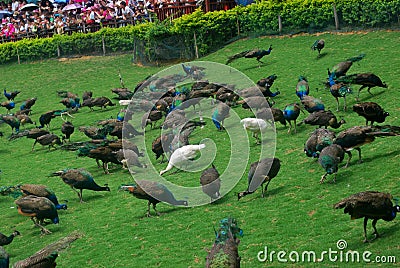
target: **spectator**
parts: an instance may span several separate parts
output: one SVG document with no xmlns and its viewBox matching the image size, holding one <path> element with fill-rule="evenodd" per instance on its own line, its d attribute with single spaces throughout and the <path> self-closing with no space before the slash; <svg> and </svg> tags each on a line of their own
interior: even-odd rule
<svg viewBox="0 0 400 268">
<path fill-rule="evenodd" d="M 121 0 L 120 6 L 122 10 L 122 17 L 124 21 L 125 19 L 125 21 L 130 19 L 134 17 L 135 13 L 134 12 L 130 7 L 126 5 L 126 2 L 122 1 Z"/>
<path fill-rule="evenodd" d="M 12 0 L 12 11 L 14 12 L 19 10 L 19 2 L 16 0 Z"/>
</svg>

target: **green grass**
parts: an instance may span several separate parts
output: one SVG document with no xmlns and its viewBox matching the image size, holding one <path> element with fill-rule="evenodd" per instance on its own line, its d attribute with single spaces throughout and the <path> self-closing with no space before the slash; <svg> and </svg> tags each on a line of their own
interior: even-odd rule
<svg viewBox="0 0 400 268">
<path fill-rule="evenodd" d="M 75 153 L 59 150 L 49 151 L 39 145 L 31 152 L 32 141 L 24 138 L 11 142 L 7 140 L 12 130 L 4 123 L 0 128 L 5 134 L 0 143 L 1 166 L 0 185 L 24 183 L 38 183 L 50 186 L 61 200 L 68 199 L 68 210 L 59 212 L 60 224 L 47 226 L 54 234 L 42 237 L 29 219 L 18 214 L 12 198 L 0 197 L 1 232 L 9 234 L 16 228 L 23 234 L 7 247 L 12 263 L 27 257 L 46 245 L 76 230 L 85 236 L 73 243 L 69 249 L 61 253 L 57 263 L 62 267 L 203 267 L 207 253 L 205 249 L 211 248 L 214 238 L 213 228 L 222 217 L 235 216 L 244 232 L 239 248 L 243 267 L 279 266 L 278 262 L 260 264 L 256 254 L 267 246 L 269 250 L 301 251 L 312 250 L 319 253 L 330 248 L 335 251 L 338 239 L 345 239 L 349 245 L 346 250 L 371 251 L 374 255 L 393 255 L 400 261 L 399 248 L 400 230 L 398 218 L 391 222 L 378 221 L 377 227 L 383 237 L 369 244 L 363 244 L 362 220 L 350 221 L 349 216 L 332 209 L 332 204 L 349 195 L 360 191 L 371 190 L 390 192 L 399 197 L 399 141 L 397 137 L 380 138 L 363 148 L 364 164 L 358 164 L 356 155 L 348 168 L 339 170 L 336 184 L 329 183 L 330 177 L 323 185 L 318 182 L 324 170 L 314 161 L 303 154 L 303 145 L 313 127 L 305 125 L 298 126 L 298 134 L 287 134 L 287 129 L 278 123 L 276 155 L 282 162 L 281 171 L 271 183 L 265 198 L 260 198 L 260 190 L 238 201 L 234 194 L 247 188 L 246 172 L 234 189 L 215 204 L 188 208 L 178 208 L 163 204 L 157 205 L 162 217 L 143 218 L 147 201 L 137 199 L 124 192 L 116 192 L 119 185 L 133 181 L 132 175 L 113 165 L 110 175 L 105 175 L 92 159 L 76 157 Z M 373 72 L 389 85 L 389 89 L 373 88 L 374 97 L 369 96 L 366 90 L 361 92 L 361 101 L 378 101 L 390 114 L 385 123 L 399 125 L 400 81 L 398 77 L 400 32 L 377 31 L 368 33 L 307 35 L 292 37 L 268 37 L 235 42 L 200 60 L 224 63 L 229 55 L 254 47 L 267 48 L 271 43 L 274 49 L 270 55 L 264 58 L 265 63 L 260 69 L 254 59 L 240 59 L 231 64 L 254 81 L 271 74 L 277 74 L 278 78 L 272 88 L 282 91 L 275 99 L 278 109 L 298 100 L 294 92 L 298 76 L 305 75 L 309 80 L 312 96 L 322 98 L 328 109 L 335 110 L 335 100 L 321 84 L 327 76 L 326 69 L 350 57 L 363 53 L 367 55 L 361 62 L 353 65 L 348 73 Z M 54 60 L 19 65 L 15 64 L 0 66 L 0 89 L 23 91 L 16 99 L 20 102 L 31 97 L 38 97 L 32 116 L 34 120 L 47 110 L 63 108 L 55 92 L 59 90 L 67 90 L 80 94 L 86 90 L 93 90 L 95 96 L 114 96 L 110 90 L 119 86 L 118 71 L 120 67 L 126 86 L 132 88 L 147 75 L 157 73 L 163 68 L 141 67 L 130 64 L 131 55 L 112 57 L 93 57 L 62 61 Z M 50 173 L 68 167 L 86 167 L 100 185 L 109 184 L 112 192 L 98 192 L 84 191 L 83 196 L 86 203 L 80 204 L 76 194 L 57 177 L 47 177 Z M 226 166 L 230 151 L 227 134 L 216 131 L 211 122 L 204 129 L 195 131 L 190 139 L 194 144 L 206 137 L 211 137 L 218 147 L 215 165 L 222 172 Z M 105 110 L 92 112 L 84 108 L 74 115 L 74 126 L 94 125 L 97 120 L 115 117 L 120 108 L 116 106 Z M 356 96 L 349 96 L 348 101 L 349 112 L 336 112 L 348 122 L 337 131 L 355 125 L 362 125 L 366 122 L 351 111 Z M 170 181 L 197 187 L 200 172 L 181 173 L 165 176 Z M 309 48 L 316 38 L 325 38 L 326 46 L 320 59 Z M 260 149 L 250 137 L 250 157 L 248 165 L 259 157 Z M 62 121 L 58 117 L 52 121 L 51 130 L 59 135 Z M 73 141 L 87 140 L 82 134 L 76 131 L 72 136 Z M 147 130 L 146 140 L 151 141 L 157 135 L 155 130 Z M 234 109 L 242 118 L 250 113 L 238 107 Z M 165 168 L 166 164 L 153 163 L 157 171 Z M 335 267 L 342 264 L 325 261 L 323 265 Z M 306 263 L 296 263 L 296 267 L 311 266 Z M 155 158 L 146 144 L 150 159 Z M 373 231 L 369 222 L 368 232 Z M 300 114 L 301 120 L 307 115 Z"/>
</svg>

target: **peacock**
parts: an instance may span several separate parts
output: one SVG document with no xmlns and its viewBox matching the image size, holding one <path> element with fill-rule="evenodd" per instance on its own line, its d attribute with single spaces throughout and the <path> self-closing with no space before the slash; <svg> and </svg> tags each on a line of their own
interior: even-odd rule
<svg viewBox="0 0 400 268">
<path fill-rule="evenodd" d="M 9 255 L 5 250 L 4 248 L 0 246 L 0 268 L 9 268 Z"/>
<path fill-rule="evenodd" d="M 361 54 L 358 56 L 352 57 L 344 61 L 337 64 L 330 70 L 328 68 L 328 74 L 329 78 L 335 79 L 345 75 L 350 68 L 354 62 L 357 62 L 361 60 L 365 57 L 365 54 Z"/>
<path fill-rule="evenodd" d="M 77 96 L 76 98 L 64 98 L 59 102 L 62 104 L 67 108 L 79 108 L 80 106 L 80 100 Z"/>
<path fill-rule="evenodd" d="M 77 169 L 66 169 L 52 173 L 51 176 L 60 176 L 64 183 L 65 183 L 71 187 L 77 194 L 79 198 L 81 203 L 83 202 L 82 193 L 84 189 L 95 191 L 111 191 L 107 184 L 104 186 L 99 186 L 94 180 L 93 176 L 86 170 L 82 168 Z M 76 190 L 79 189 L 79 192 Z"/>
<path fill-rule="evenodd" d="M 318 39 L 320 40 L 316 40 L 311 47 L 311 48 L 313 51 L 317 50 L 318 52 L 318 56 L 320 56 L 321 51 L 325 46 L 325 41 L 322 39 Z"/>
<path fill-rule="evenodd" d="M 48 150 L 52 149 L 51 148 L 51 147 L 55 148 L 55 145 L 61 145 L 62 143 L 61 139 L 55 134 L 53 134 L 49 133 L 51 134 L 46 134 L 38 137 L 36 138 L 31 150 L 34 151 L 34 148 L 37 143 L 41 144 L 43 146 L 47 146 L 48 144 Z"/>
<path fill-rule="evenodd" d="M 221 86 L 215 94 L 215 99 L 219 101 L 223 102 L 227 105 L 231 106 L 236 104 L 236 103 L 239 98 L 239 96 L 233 89 L 226 86 Z"/>
<path fill-rule="evenodd" d="M 28 99 L 21 104 L 20 109 L 20 110 L 24 110 L 31 109 L 32 107 L 36 102 L 37 98 L 32 98 Z"/>
<path fill-rule="evenodd" d="M 312 113 L 305 119 L 302 121 L 306 124 L 318 126 L 319 128 L 323 127 L 327 128 L 328 126 L 333 128 L 336 129 L 347 122 L 343 118 L 339 121 L 338 121 L 336 116 L 329 110 L 326 111 L 317 111 Z"/>
<path fill-rule="evenodd" d="M 339 111 L 339 102 L 338 98 L 343 98 L 344 102 L 343 109 L 345 112 L 347 108 L 346 101 L 346 97 L 348 94 L 352 94 L 352 91 L 350 87 L 346 84 L 341 82 L 337 83 L 332 77 L 329 77 L 329 83 L 330 91 L 331 95 L 335 98 L 337 104 L 337 108 L 336 111 Z"/>
<path fill-rule="evenodd" d="M 360 116 L 364 117 L 366 120 L 366 124 L 367 126 L 369 121 L 370 122 L 372 127 L 374 122 L 380 123 L 384 122 L 387 116 L 389 116 L 389 113 L 384 110 L 380 105 L 374 102 L 361 102 L 363 103 L 358 103 L 354 105 L 353 106 L 353 111 L 357 113 Z"/>
<path fill-rule="evenodd" d="M 230 116 L 230 107 L 224 103 L 223 102 L 219 102 L 214 110 L 212 114 L 212 121 L 216 127 L 219 131 L 224 130 L 224 120 Z"/>
<path fill-rule="evenodd" d="M 192 78 L 195 80 L 200 80 L 204 77 L 204 73 L 203 72 L 206 68 L 194 65 L 188 65 L 181 63 L 182 67 L 187 76 Z"/>
<path fill-rule="evenodd" d="M 47 130 L 38 128 L 34 128 L 27 130 L 19 132 L 20 133 L 12 134 L 9 139 L 10 140 L 14 140 L 22 137 L 26 137 L 32 139 L 36 139 L 36 138 L 46 134 L 47 134 L 51 133 Z"/>
<path fill-rule="evenodd" d="M 25 259 L 17 262 L 13 265 L 13 268 L 49 268 L 56 267 L 56 260 L 58 256 L 58 253 L 68 248 L 70 244 L 77 240 L 77 239 L 82 237 L 82 235 L 76 232 L 74 232 L 69 235 L 58 240 L 46 246 L 37 252 Z"/>
<path fill-rule="evenodd" d="M 211 198 L 211 202 L 220 198 L 221 197 L 220 193 L 220 189 L 221 185 L 220 175 L 213 163 L 211 167 L 203 171 L 200 178 L 200 183 L 202 187 L 202 191 L 206 194 Z"/>
<path fill-rule="evenodd" d="M 333 181 L 335 184 L 338 170 L 338 165 L 343 161 L 344 157 L 344 151 L 341 146 L 340 146 L 336 144 L 332 144 L 328 146 L 323 148 L 320 153 L 318 159 L 319 164 L 320 164 L 325 171 L 326 172 L 321 178 L 320 183 L 323 183 L 326 178 L 328 174 L 334 174 L 334 178 Z"/>
<path fill-rule="evenodd" d="M 370 89 L 374 87 L 378 87 L 387 88 L 388 86 L 376 75 L 372 73 L 359 73 L 357 74 L 353 74 L 340 77 L 335 80 L 339 83 L 341 83 L 340 82 L 348 84 L 354 84 L 361 85 L 361 86 L 358 91 L 356 100 L 359 100 L 359 95 L 362 89 L 367 88 L 368 94 L 373 95 L 370 91 Z"/>
<path fill-rule="evenodd" d="M 137 180 L 136 183 L 129 184 L 120 186 L 119 190 L 127 191 L 137 198 L 144 199 L 148 200 L 148 208 L 146 214 L 147 218 L 151 216 L 150 211 L 150 205 L 152 205 L 154 210 L 159 217 L 162 214 L 156 210 L 156 205 L 161 202 L 165 202 L 175 206 L 188 206 L 188 202 L 185 200 L 176 200 L 173 194 L 166 186 L 161 183 L 155 181 L 141 180 Z"/>
<path fill-rule="evenodd" d="M 84 100 L 92 98 L 93 94 L 93 92 L 91 91 L 84 91 L 82 94 L 82 98 L 83 102 Z"/>
<path fill-rule="evenodd" d="M 272 45 L 269 46 L 268 50 L 255 49 L 243 51 L 239 53 L 233 55 L 229 57 L 226 63 L 227 65 L 236 60 L 243 57 L 246 58 L 256 58 L 257 62 L 259 63 L 259 67 L 261 66 L 260 64 L 263 63 L 261 60 L 263 57 L 270 54 L 272 50 Z"/>
<path fill-rule="evenodd" d="M 8 92 L 7 91 L 5 88 L 3 93 L 5 97 L 6 97 L 8 101 L 14 101 L 15 97 L 22 92 L 19 91 L 17 89 L 16 91 Z"/>
<path fill-rule="evenodd" d="M 301 100 L 301 102 L 304 108 L 307 112 L 312 113 L 318 111 L 323 111 L 325 110 L 325 106 L 321 99 L 312 97 L 313 96 L 305 95 Z"/>
<path fill-rule="evenodd" d="M 317 129 L 316 129 L 311 133 L 304 146 L 304 150 L 305 154 L 309 157 L 318 158 L 320 153 L 322 149 L 332 144 L 333 144 L 334 140 L 336 136 L 334 132 L 327 129 L 319 128 Z"/>
<path fill-rule="evenodd" d="M 240 121 L 240 122 L 245 130 L 250 130 L 248 131 L 252 132 L 252 136 L 256 139 L 256 144 L 261 144 L 261 139 L 259 136 L 260 133 L 264 133 L 267 129 L 267 122 L 264 120 L 260 118 L 245 118 Z"/>
<path fill-rule="evenodd" d="M 398 204 L 398 198 L 395 198 L 395 203 L 394 207 L 392 201 L 393 197 L 390 193 L 386 193 L 375 191 L 367 191 L 354 194 L 340 201 L 334 205 L 334 209 L 340 209 L 344 208 L 344 213 L 351 215 L 351 220 L 360 218 L 364 218 L 364 243 L 372 241 L 367 239 L 367 233 L 366 229 L 368 220 L 371 219 L 372 221 L 372 226 L 374 230 L 373 234 L 375 239 L 379 237 L 379 235 L 376 228 L 376 224 L 379 219 L 386 221 L 392 221 L 400 211 L 400 207 Z"/>
<path fill-rule="evenodd" d="M 109 125 L 106 125 L 106 126 L 99 128 L 92 126 L 82 126 L 77 129 L 81 132 L 82 132 L 88 137 L 95 140 L 100 139 L 106 139 L 107 136 L 112 129 L 113 127 Z"/>
<path fill-rule="evenodd" d="M 161 158 L 160 163 L 164 163 L 165 153 L 168 149 L 169 145 L 174 137 L 175 136 L 171 133 L 172 134 L 163 134 L 153 140 L 152 145 L 152 151 L 155 155 L 157 161 L 161 155 L 162 159 Z"/>
<path fill-rule="evenodd" d="M 7 109 L 7 113 L 10 113 L 11 110 L 15 108 L 15 102 L 13 101 L 4 101 L 6 102 L 2 102 L 1 101 L 0 106 L 5 108 Z"/>
<path fill-rule="evenodd" d="M 161 111 L 157 110 L 152 110 L 148 112 L 144 114 L 143 113 L 141 124 L 142 129 L 145 129 L 146 126 L 149 125 L 151 126 L 151 130 L 152 128 L 153 130 L 155 123 L 163 118 L 163 114 Z"/>
<path fill-rule="evenodd" d="M 31 118 L 27 115 L 22 113 L 23 114 L 14 114 L 20 122 L 20 123 L 23 127 L 25 124 L 36 124 L 36 122 L 33 122 Z"/>
<path fill-rule="evenodd" d="M 264 96 L 250 96 L 252 97 L 247 97 L 244 99 L 237 102 L 237 104 L 241 104 L 242 106 L 242 108 L 247 109 L 257 110 L 265 107 L 267 108 L 271 106 L 272 106 L 266 99 Z"/>
<path fill-rule="evenodd" d="M 276 177 L 280 170 L 281 164 L 280 160 L 277 158 L 265 158 L 251 164 L 250 169 L 248 173 L 248 187 L 246 191 L 240 192 L 237 195 L 239 200 L 246 195 L 254 193 L 261 184 L 262 192 L 262 197 L 264 197 L 266 191 L 269 184 L 272 179 Z M 264 188 L 263 187 L 264 183 L 267 183 Z"/>
<path fill-rule="evenodd" d="M 259 118 L 263 119 L 268 122 L 275 122 L 279 122 L 283 125 L 286 126 L 286 124 L 287 124 L 283 114 L 283 111 L 277 108 L 271 107 L 272 108 L 268 108 L 264 107 L 264 108 L 259 109 L 256 114 L 256 117 Z"/>
<path fill-rule="evenodd" d="M 8 245 L 13 241 L 16 236 L 20 235 L 20 232 L 16 230 L 12 233 L 12 234 L 8 236 L 1 233 L 0 234 L 0 246 L 3 246 Z"/>
<path fill-rule="evenodd" d="M 57 211 L 54 203 L 45 197 L 40 197 L 32 195 L 28 195 L 21 198 L 15 201 L 18 209 L 18 213 L 24 216 L 31 217 L 32 220 L 37 227 L 41 228 L 41 234 L 49 234 L 52 232 L 43 227 L 44 219 L 50 219 L 52 223 L 57 224 L 59 223 L 59 219 Z"/>
<path fill-rule="evenodd" d="M 288 134 L 289 133 L 290 133 L 292 128 L 292 124 L 291 121 L 294 121 L 294 132 L 297 133 L 296 126 L 296 121 L 300 114 L 301 108 L 299 104 L 297 103 L 293 103 L 285 106 L 283 110 L 283 115 L 285 119 L 289 124 Z"/>
<path fill-rule="evenodd" d="M 84 107 L 89 107 L 91 111 L 93 111 L 93 107 L 99 107 L 102 109 L 107 107 L 108 106 L 115 106 L 115 104 L 108 98 L 104 96 L 100 97 L 87 99 L 84 101 L 83 102 L 81 106 Z"/>
<path fill-rule="evenodd" d="M 297 85 L 296 86 L 296 94 L 300 99 L 301 100 L 306 96 L 309 94 L 309 86 L 307 78 L 304 76 L 299 76 Z"/>
<path fill-rule="evenodd" d="M 12 115 L 0 115 L 0 121 L 1 121 L 7 124 L 11 127 L 12 131 L 13 134 L 15 128 L 15 133 L 18 134 L 19 132 L 20 125 L 21 123 L 17 117 Z"/>
<path fill-rule="evenodd" d="M 64 121 L 61 127 L 61 132 L 65 135 L 62 137 L 62 141 L 67 140 L 67 138 L 70 143 L 70 137 L 74 132 L 75 128 L 73 124 L 69 121 Z"/>
<path fill-rule="evenodd" d="M 194 159 L 199 151 L 205 148 L 207 146 L 204 144 L 200 144 L 198 145 L 186 145 L 179 148 L 174 151 L 170 157 L 169 162 L 166 168 L 165 169 L 160 171 L 160 175 L 161 175 L 172 169 L 173 167 L 178 165 L 182 163 L 187 163 L 188 165 L 188 161 Z"/>
<path fill-rule="evenodd" d="M 24 184 L 18 186 L 24 196 L 31 195 L 37 196 L 40 197 L 45 197 L 49 199 L 49 200 L 53 202 L 57 210 L 61 209 L 66 210 L 67 208 L 67 204 L 60 204 L 56 196 L 54 191 L 45 185 L 33 184 Z"/>
<path fill-rule="evenodd" d="M 238 253 L 238 246 L 240 242 L 237 236 L 243 236 L 243 230 L 239 228 L 238 224 L 236 219 L 229 217 L 221 220 L 217 232 L 214 228 L 215 236 L 215 240 L 213 245 L 206 258 L 205 268 L 225 268 L 239 268 L 240 264 L 241 258 Z"/>
<path fill-rule="evenodd" d="M 351 150 L 356 149 L 359 154 L 359 163 L 363 162 L 362 161 L 361 152 L 361 146 L 370 143 L 374 141 L 376 137 L 396 136 L 400 136 L 400 127 L 397 126 L 386 125 L 382 126 L 355 126 L 347 129 L 339 133 L 335 139 L 334 143 L 340 145 L 345 151 L 349 157 L 345 167 L 349 167 L 348 166 L 352 157 Z"/>
<path fill-rule="evenodd" d="M 48 130 L 50 127 L 51 120 L 56 117 L 56 112 L 57 114 L 58 110 L 52 110 L 43 114 L 39 117 L 39 121 L 40 125 L 39 128 L 42 128 L 47 127 Z"/>
</svg>

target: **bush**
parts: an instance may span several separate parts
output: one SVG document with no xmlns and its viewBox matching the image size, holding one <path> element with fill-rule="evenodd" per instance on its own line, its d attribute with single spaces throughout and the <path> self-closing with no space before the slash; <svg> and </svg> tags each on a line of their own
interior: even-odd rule
<svg viewBox="0 0 400 268">
<path fill-rule="evenodd" d="M 199 9 L 192 13 L 178 18 L 171 22 L 167 21 L 162 22 L 146 23 L 118 28 L 102 28 L 99 32 L 85 34 L 81 33 L 75 33 L 71 35 L 59 35 L 49 38 L 23 40 L 12 43 L 7 43 L 0 45 L 0 63 L 16 61 L 19 54 L 20 60 L 52 58 L 58 56 L 58 49 L 64 55 L 84 54 L 96 52 L 101 54 L 104 38 L 106 51 L 119 52 L 125 52 L 132 51 L 135 45 L 135 40 L 139 40 L 145 44 L 144 53 L 151 54 L 166 39 L 176 38 L 178 40 L 184 40 L 186 47 L 193 47 L 195 35 L 197 43 L 199 54 L 203 55 L 219 47 L 240 33 L 247 35 L 251 33 L 261 34 L 278 33 L 279 28 L 278 21 L 278 14 L 282 20 L 282 26 L 285 31 L 296 29 L 311 30 L 322 30 L 334 24 L 333 4 L 336 4 L 341 25 L 347 27 L 382 27 L 398 22 L 400 11 L 400 0 L 368 0 L 364 1 L 352 0 L 293 0 L 281 1 L 272 0 L 264 1 L 244 7 L 238 6 L 230 10 L 205 13 Z M 149 59 L 156 58 L 149 54 Z"/>
</svg>

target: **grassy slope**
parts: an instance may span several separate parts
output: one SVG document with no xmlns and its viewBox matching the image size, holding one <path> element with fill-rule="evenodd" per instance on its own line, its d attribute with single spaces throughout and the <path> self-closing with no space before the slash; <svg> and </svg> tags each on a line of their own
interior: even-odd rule
<svg viewBox="0 0 400 268">
<path fill-rule="evenodd" d="M 25 139 L 10 142 L 4 137 L 0 142 L 1 168 L 1 185 L 21 183 L 39 183 L 46 184 L 55 190 L 59 198 L 69 200 L 69 210 L 60 212 L 61 224 L 49 226 L 54 234 L 40 238 L 39 232 L 28 219 L 18 215 L 11 198 L 4 197 L 0 198 L 1 232 L 9 233 L 15 228 L 23 234 L 6 248 L 14 262 L 24 258 L 51 242 L 77 229 L 84 233 L 85 237 L 75 242 L 70 249 L 62 253 L 58 263 L 62 267 L 203 267 L 207 249 L 213 244 L 213 227 L 220 219 L 229 215 L 237 217 L 245 234 L 239 247 L 243 267 L 261 267 L 257 260 L 257 252 L 267 245 L 270 250 L 312 250 L 319 252 L 331 248 L 336 251 L 336 243 L 340 238 L 347 241 L 349 250 L 370 251 L 374 254 L 395 255 L 400 260 L 398 242 L 400 238 L 398 221 L 388 222 L 379 221 L 377 227 L 384 237 L 369 244 L 362 244 L 362 220 L 350 221 L 348 215 L 332 210 L 332 204 L 344 197 L 357 192 L 367 190 L 387 191 L 399 196 L 398 138 L 377 139 L 374 143 L 363 147 L 364 163 L 358 166 L 355 158 L 348 169 L 340 169 L 336 184 L 318 184 L 322 170 L 315 161 L 304 156 L 302 146 L 313 127 L 303 125 L 298 128 L 298 135 L 288 135 L 286 129 L 278 123 L 276 156 L 282 160 L 281 172 L 270 185 L 266 198 L 262 199 L 259 191 L 238 201 L 234 193 L 246 188 L 246 175 L 229 194 L 215 204 L 192 208 L 176 208 L 163 204 L 158 205 L 160 211 L 167 213 L 160 217 L 143 218 L 147 203 L 115 190 L 120 184 L 132 181 L 132 176 L 127 172 L 115 167 L 110 175 L 104 175 L 92 159 L 76 158 L 74 153 L 57 150 L 49 152 L 38 145 L 35 152 L 29 151 L 33 141 Z M 326 76 L 326 70 L 338 62 L 364 52 L 368 56 L 358 64 L 354 64 L 348 73 L 365 72 L 374 72 L 389 84 L 389 89 L 371 89 L 377 95 L 371 98 L 366 91 L 361 91 L 361 100 L 379 102 L 391 115 L 387 120 L 388 124 L 400 125 L 398 104 L 400 83 L 397 68 L 400 64 L 400 59 L 396 53 L 400 38 L 399 32 L 373 32 L 348 35 L 324 34 L 318 37 L 326 40 L 325 55 L 319 59 L 309 48 L 317 36 L 308 36 L 264 38 L 238 41 L 202 59 L 224 63 L 227 56 L 245 49 L 273 45 L 274 49 L 271 55 L 264 58 L 266 64 L 259 69 L 254 59 L 240 59 L 231 65 L 255 80 L 274 73 L 279 76 L 273 87 L 283 92 L 276 99 L 276 107 L 283 108 L 285 104 L 297 101 L 294 91 L 299 74 L 305 75 L 309 80 L 313 97 L 321 97 L 328 108 L 334 110 L 336 106 L 334 99 L 321 85 Z M 20 101 L 37 95 L 38 100 L 32 117 L 37 120 L 40 114 L 54 108 L 62 108 L 55 90 L 69 90 L 80 94 L 85 90 L 93 90 L 96 96 L 113 96 L 109 89 L 119 86 L 117 72 L 120 67 L 126 85 L 131 88 L 146 76 L 158 72 L 161 68 L 139 67 L 130 64 L 130 56 L 86 58 L 61 62 L 54 60 L 29 64 L 0 66 L 1 77 L 0 88 L 23 91 L 16 99 Z M 109 193 L 84 191 L 84 199 L 88 202 L 80 205 L 76 194 L 58 178 L 47 178 L 48 173 L 67 167 L 86 167 L 100 184 L 108 183 L 113 191 Z M 93 124 L 98 120 L 117 115 L 119 106 L 102 111 L 91 112 L 87 109 L 82 109 L 73 121 L 76 126 Z M 205 131 L 196 131 L 193 136 L 193 142 L 200 140 L 206 131 L 220 146 L 227 146 L 222 133 L 218 133 L 209 123 Z M 364 124 L 364 120 L 353 113 L 341 111 L 337 114 L 348 122 L 345 127 Z M 197 183 L 199 174 L 182 174 L 175 176 Z M 51 130 L 58 134 L 62 121 L 58 118 L 52 122 Z M 224 167 L 225 150 L 220 150 L 221 157 L 215 161 L 217 167 Z M 256 159 L 258 147 L 251 146 L 252 157 L 249 163 Z M 81 133 L 73 133 L 73 141 L 86 139 Z M 0 130 L 10 135 L 9 126 L 1 125 Z M 348 101 L 349 108 L 355 103 L 353 95 Z M 242 116 L 249 114 L 239 108 L 237 112 Z M 155 168 L 160 169 L 166 166 L 157 164 Z M 295 266 L 308 266 L 304 263 Z M 368 229 L 371 234 L 370 223 Z"/>
</svg>

